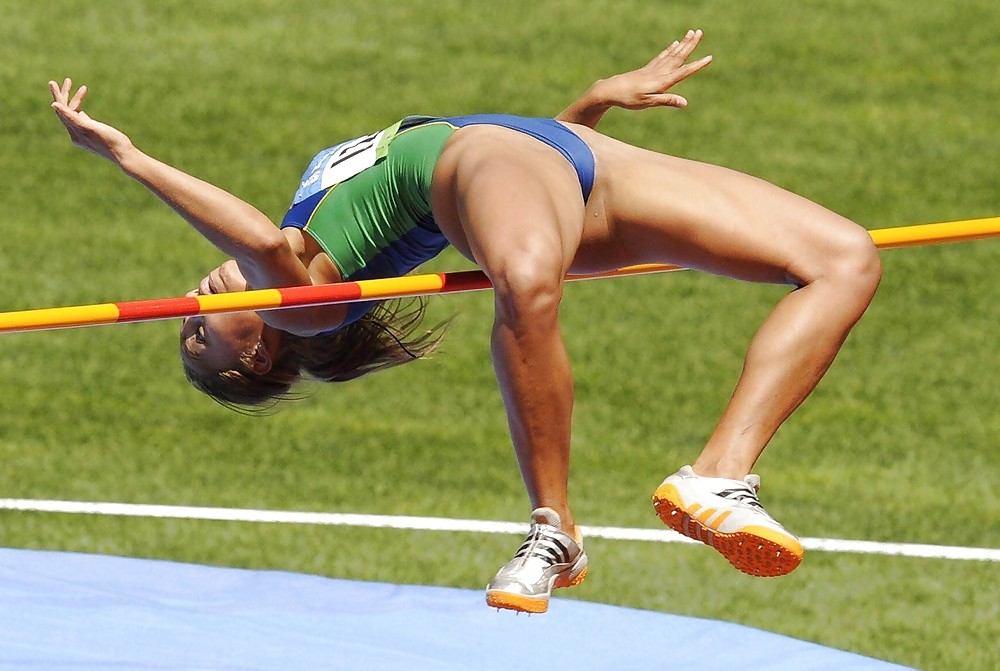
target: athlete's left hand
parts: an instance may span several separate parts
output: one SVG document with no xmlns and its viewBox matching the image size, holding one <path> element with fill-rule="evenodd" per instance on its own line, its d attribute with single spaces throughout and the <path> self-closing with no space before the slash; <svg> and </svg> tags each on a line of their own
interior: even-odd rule
<svg viewBox="0 0 1000 671">
<path fill-rule="evenodd" d="M 48 83 L 53 100 L 52 106 L 59 119 L 66 128 L 74 145 L 107 159 L 119 165 L 127 152 L 133 148 L 132 142 L 125 134 L 109 125 L 92 119 L 81 107 L 88 91 L 86 86 L 81 86 L 71 98 L 73 82 L 67 77 L 60 86 L 54 80 Z"/>
<path fill-rule="evenodd" d="M 604 90 L 604 94 L 612 105 L 632 110 L 663 106 L 681 108 L 687 107 L 688 102 L 683 96 L 667 92 L 675 85 L 709 65 L 713 59 L 711 55 L 689 63 L 686 62 L 698 45 L 703 35 L 702 30 L 689 30 L 683 39 L 674 42 L 643 67 L 605 79 L 600 83 Z"/>
</svg>

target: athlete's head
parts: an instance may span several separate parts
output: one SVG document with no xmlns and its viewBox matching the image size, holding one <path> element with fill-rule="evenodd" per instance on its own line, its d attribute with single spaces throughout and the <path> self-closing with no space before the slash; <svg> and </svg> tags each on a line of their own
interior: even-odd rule
<svg viewBox="0 0 1000 671">
<path fill-rule="evenodd" d="M 288 334 L 268 327 L 254 313 L 233 313 L 235 314 L 195 316 L 185 320 L 180 331 L 180 352 L 185 375 L 192 385 L 224 405 L 235 407 L 264 405 L 287 394 L 300 375 L 294 357 L 288 356 L 284 341 Z"/>
<path fill-rule="evenodd" d="M 227 405 L 259 405 L 286 392 L 298 378 L 298 368 L 282 356 L 284 333 L 268 326 L 257 314 L 252 312 L 202 315 L 184 318 L 180 332 L 180 352 L 186 376 L 195 387 Z M 189 295 L 203 295 L 247 290 L 247 283 L 235 262 L 227 261 L 209 273 Z"/>
<path fill-rule="evenodd" d="M 327 335 L 301 337 L 267 326 L 255 312 L 196 316 L 185 319 L 180 330 L 180 352 L 186 378 L 198 389 L 227 407 L 248 412 L 271 407 L 280 400 L 294 398 L 291 387 L 304 377 L 323 382 L 341 382 L 420 358 L 434 350 L 443 337 L 443 324 L 414 337 L 425 311 L 424 301 L 407 304 L 394 301 L 380 303 L 360 319 Z M 246 290 L 246 283 L 234 261 L 230 261 L 209 273 L 192 295 Z"/>
</svg>

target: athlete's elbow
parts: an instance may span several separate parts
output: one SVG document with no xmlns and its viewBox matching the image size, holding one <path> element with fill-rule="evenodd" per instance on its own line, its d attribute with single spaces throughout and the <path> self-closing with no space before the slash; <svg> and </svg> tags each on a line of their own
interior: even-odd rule
<svg viewBox="0 0 1000 671">
<path fill-rule="evenodd" d="M 256 261 L 265 265 L 269 265 L 274 262 L 280 262 L 292 253 L 291 247 L 283 234 L 275 227 L 254 237 L 249 246 L 248 252 Z"/>
</svg>

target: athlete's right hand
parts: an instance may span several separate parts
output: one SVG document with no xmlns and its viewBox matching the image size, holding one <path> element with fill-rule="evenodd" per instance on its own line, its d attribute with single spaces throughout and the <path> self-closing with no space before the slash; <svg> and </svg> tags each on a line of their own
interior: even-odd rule
<svg viewBox="0 0 1000 671">
<path fill-rule="evenodd" d="M 687 107 L 687 100 L 681 96 L 667 92 L 675 85 L 712 63 L 712 55 L 690 62 L 686 62 L 698 45 L 702 37 L 702 30 L 691 30 L 681 39 L 674 42 L 644 66 L 635 70 L 610 77 L 600 82 L 604 94 L 612 105 L 632 110 L 663 106 L 680 108 Z"/>
<path fill-rule="evenodd" d="M 70 78 L 66 78 L 60 87 L 54 80 L 48 83 L 53 100 L 52 107 L 60 120 L 66 128 L 73 143 L 77 146 L 113 162 L 119 165 L 127 152 L 133 148 L 131 141 L 125 134 L 111 126 L 92 119 L 81 107 L 88 91 L 86 86 L 81 86 L 70 99 L 73 84 Z"/>
</svg>

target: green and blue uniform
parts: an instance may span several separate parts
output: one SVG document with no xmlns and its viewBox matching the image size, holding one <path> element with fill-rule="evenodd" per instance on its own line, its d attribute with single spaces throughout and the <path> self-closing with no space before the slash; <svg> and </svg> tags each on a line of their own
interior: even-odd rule
<svg viewBox="0 0 1000 671">
<path fill-rule="evenodd" d="M 494 114 L 444 118 L 409 117 L 382 131 L 326 148 L 312 159 L 280 227 L 302 228 L 323 248 L 346 281 L 402 276 L 439 254 L 449 243 L 434 221 L 430 203 L 432 174 L 446 142 L 457 128 L 472 125 L 498 125 L 523 132 L 559 150 L 577 170 L 584 200 L 588 197 L 594 180 L 594 158 L 588 146 L 566 127 L 551 119 L 537 119 Z M 350 303 L 345 325 L 362 317 L 375 303 Z"/>
</svg>

